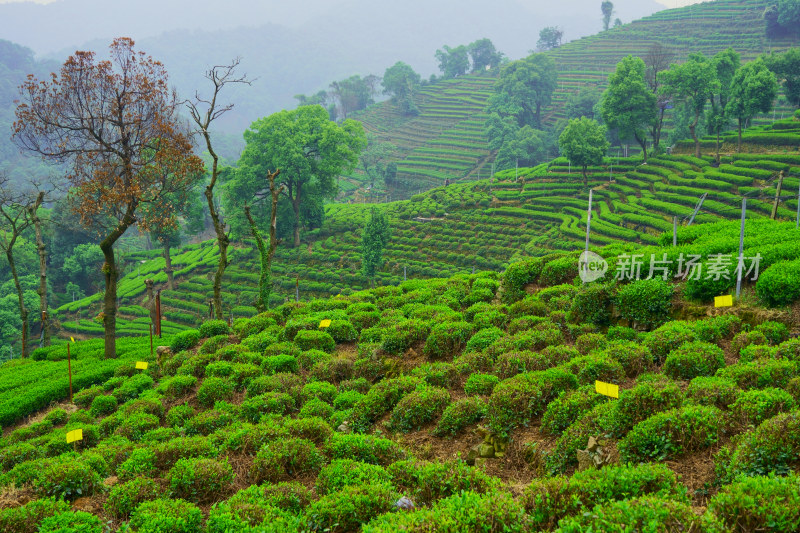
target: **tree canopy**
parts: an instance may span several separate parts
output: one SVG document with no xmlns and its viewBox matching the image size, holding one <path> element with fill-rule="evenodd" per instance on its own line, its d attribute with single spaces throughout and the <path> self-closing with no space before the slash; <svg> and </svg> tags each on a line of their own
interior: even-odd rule
<svg viewBox="0 0 800 533">
<path fill-rule="evenodd" d="M 502 116 L 514 116 L 520 126 L 528 125 L 539 128 L 541 124 L 541 109 L 550 104 L 554 92 L 557 86 L 557 73 L 554 60 L 545 54 L 532 54 L 524 59 L 508 63 L 502 67 L 498 78 L 495 84 L 495 94 L 490 97 L 488 108 L 489 112 L 495 112 Z"/>
<path fill-rule="evenodd" d="M 267 174 L 279 168 L 281 172 L 276 181 L 277 186 L 283 186 L 281 192 L 291 205 L 294 216 L 293 241 L 294 247 L 300 246 L 301 209 L 304 205 L 335 196 L 337 190 L 336 177 L 342 173 L 353 169 L 357 163 L 359 154 L 366 144 L 366 137 L 361 123 L 348 119 L 339 124 L 330 121 L 326 110 L 320 106 L 303 106 L 293 110 L 285 110 L 257 120 L 244 133 L 246 145 L 239 161 L 239 172 L 253 180 L 259 180 L 263 187 Z"/>
<path fill-rule="evenodd" d="M 382 85 L 384 88 L 384 93 L 391 96 L 404 113 L 413 115 L 420 113 L 413 102 L 413 98 L 420 84 L 421 79 L 419 74 L 414 71 L 410 66 L 402 62 L 398 62 L 385 71 L 382 81 Z"/>
<path fill-rule="evenodd" d="M 763 59 L 758 59 L 743 65 L 737 70 L 732 79 L 729 99 L 726 109 L 727 114 L 738 121 L 738 138 L 737 149 L 741 150 L 742 129 L 749 120 L 759 112 L 765 113 L 772 109 L 773 102 L 777 96 L 778 86 L 775 74 L 768 69 Z"/>
<path fill-rule="evenodd" d="M 571 119 L 559 138 L 559 147 L 562 153 L 572 163 L 581 167 L 585 184 L 587 184 L 587 166 L 592 165 L 598 165 L 602 163 L 604 156 L 610 145 L 606 138 L 606 128 L 594 120 L 586 117 Z"/>
</svg>

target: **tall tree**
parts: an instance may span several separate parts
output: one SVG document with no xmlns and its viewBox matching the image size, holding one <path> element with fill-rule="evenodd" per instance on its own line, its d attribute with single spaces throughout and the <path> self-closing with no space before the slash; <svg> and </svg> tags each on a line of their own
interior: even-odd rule
<svg viewBox="0 0 800 533">
<path fill-rule="evenodd" d="M 161 63 L 135 50 L 132 39 L 119 38 L 111 44 L 111 60 L 96 61 L 94 52 L 76 52 L 48 82 L 29 78 L 21 88 L 21 101 L 16 110 L 14 137 L 19 145 L 50 160 L 70 164 L 68 177 L 74 209 L 83 223 L 96 229 L 101 238 L 100 245 L 105 261 L 103 268 L 106 286 L 103 309 L 105 352 L 107 358 L 116 358 L 116 302 L 118 273 L 113 246 L 127 229 L 138 222 L 144 230 L 161 223 L 160 215 L 170 211 L 164 201 L 165 195 L 188 190 L 204 167 L 202 161 L 192 153 L 192 142 L 178 114 L 179 105 L 175 92 L 169 88 L 166 70 Z M 151 219 L 137 221 L 137 209 L 148 202 L 155 206 Z"/>
<path fill-rule="evenodd" d="M 25 204 L 24 196 L 11 190 L 8 178 L 0 175 L 0 248 L 5 254 L 11 273 L 18 298 L 19 317 L 22 323 L 21 348 L 21 353 L 24 358 L 28 351 L 29 323 L 29 311 L 25 304 L 23 291 L 14 254 L 14 248 L 23 233 L 30 225 L 30 221 L 26 216 L 28 207 L 32 204 Z"/>
<path fill-rule="evenodd" d="M 729 48 L 716 54 L 712 60 L 719 84 L 717 93 L 711 96 L 707 122 L 710 130 L 716 134 L 716 162 L 720 162 L 720 140 L 721 134 L 728 126 L 730 119 L 726 112 L 726 108 L 730 95 L 732 80 L 735 73 L 740 66 L 740 55 L 731 48 Z"/>
<path fill-rule="evenodd" d="M 233 104 L 224 104 L 219 101 L 220 94 L 226 86 L 238 84 L 251 84 L 246 76 L 237 76 L 236 70 L 240 62 L 238 57 L 226 65 L 214 66 L 206 72 L 205 76 L 211 83 L 213 88 L 210 96 L 202 97 L 196 93 L 194 100 L 185 102 L 191 117 L 203 139 L 207 150 L 212 160 L 210 179 L 204 191 L 210 215 L 215 232 L 220 255 L 213 282 L 213 302 L 216 319 L 223 319 L 223 314 L 221 296 L 221 279 L 228 264 L 227 251 L 230 241 L 226 225 L 217 209 L 214 194 L 214 188 L 220 176 L 219 157 L 213 146 L 210 130 L 212 124 L 221 116 L 233 108 Z"/>
<path fill-rule="evenodd" d="M 370 217 L 363 231 L 361 248 L 362 256 L 362 272 L 370 281 L 373 288 L 375 285 L 375 279 L 377 271 L 383 264 L 383 252 L 387 245 L 390 237 L 390 229 L 388 221 L 382 211 L 376 207 L 372 207 L 370 213 Z"/>
<path fill-rule="evenodd" d="M 782 53 L 767 55 L 763 57 L 770 70 L 776 74 L 777 78 L 781 81 L 786 99 L 794 106 L 800 106 L 800 48 L 792 48 Z"/>
<path fill-rule="evenodd" d="M 647 162 L 647 130 L 657 118 L 656 97 L 648 88 L 645 81 L 645 65 L 643 59 L 629 55 L 617 64 L 615 72 L 610 75 L 608 87 L 601 99 L 601 111 L 604 122 L 611 128 L 617 129 L 621 138 L 634 138 L 641 147 L 643 152 L 644 162 Z"/>
<path fill-rule="evenodd" d="M 689 129 L 695 144 L 695 157 L 700 158 L 700 143 L 696 129 L 707 102 L 720 87 L 715 65 L 701 54 L 691 54 L 685 63 L 679 65 L 673 64 L 669 70 L 658 73 L 662 83 L 661 91 L 675 101 L 685 102 L 694 114 L 694 119 L 689 125 Z"/>
<path fill-rule="evenodd" d="M 42 342 L 43 346 L 50 346 L 51 342 L 51 338 L 50 323 L 47 294 L 47 254 L 45 242 L 43 236 L 43 222 L 39 212 L 42 205 L 45 199 L 45 191 L 38 190 L 34 200 L 26 206 L 27 216 L 29 222 L 34 228 L 36 239 L 37 252 L 39 260 L 39 285 L 37 292 L 40 298 L 41 325 L 42 331 Z"/>
<path fill-rule="evenodd" d="M 435 57 L 438 62 L 440 71 L 444 79 L 454 78 L 462 76 L 468 72 L 470 65 L 468 48 L 464 45 L 460 45 L 454 48 L 444 45 L 442 49 L 438 49 L 435 53 Z"/>
<path fill-rule="evenodd" d="M 541 52 L 557 48 L 562 45 L 563 32 L 561 29 L 555 26 L 542 28 L 539 33 L 539 39 L 537 42 L 537 51 Z"/>
<path fill-rule="evenodd" d="M 778 86 L 775 75 L 767 67 L 762 58 L 745 64 L 738 69 L 732 78 L 729 99 L 726 109 L 727 114 L 738 121 L 738 134 L 737 151 L 741 151 L 742 130 L 746 123 L 759 112 L 765 113 L 771 110 L 774 101 L 777 96 Z"/>
<path fill-rule="evenodd" d="M 614 13 L 614 4 L 608 0 L 604 0 L 601 4 L 601 10 L 603 18 L 603 24 L 604 30 L 609 30 L 611 18 Z"/>
<path fill-rule="evenodd" d="M 413 98 L 420 84 L 420 75 L 413 70 L 410 66 L 402 62 L 398 62 L 385 71 L 382 81 L 382 85 L 384 88 L 384 93 L 392 96 L 392 98 L 405 114 L 416 115 L 419 111 L 414 103 Z"/>
<path fill-rule="evenodd" d="M 602 163 L 605 154 L 609 147 L 609 143 L 606 138 L 606 128 L 593 119 L 582 117 L 570 120 L 567 126 L 559 137 L 559 147 L 563 155 L 572 163 L 582 168 L 584 184 L 588 185 L 587 169 L 589 165 L 598 165 Z"/>
<path fill-rule="evenodd" d="M 565 113 L 567 119 L 586 117 L 590 119 L 595 119 L 596 107 L 600 98 L 600 93 L 596 87 L 590 86 L 583 86 L 577 93 L 573 93 L 568 96 L 565 105 Z"/>
<path fill-rule="evenodd" d="M 373 90 L 368 82 L 366 78 L 362 78 L 358 75 L 354 75 L 346 79 L 336 82 L 331 83 L 330 88 L 330 95 L 335 102 L 336 114 L 336 120 L 345 120 L 352 112 L 364 109 L 373 102 Z"/>
<path fill-rule="evenodd" d="M 541 110 L 551 102 L 552 96 L 557 86 L 557 73 L 554 60 L 545 54 L 532 54 L 524 59 L 508 63 L 502 67 L 494 88 L 495 92 L 489 99 L 488 111 L 497 113 L 502 116 L 513 116 L 517 119 L 519 126 L 529 125 L 537 128 L 541 126 Z"/>
<path fill-rule="evenodd" d="M 497 51 L 491 40 L 487 38 L 482 38 L 471 43 L 467 46 L 469 54 L 472 60 L 472 71 L 477 72 L 493 68 L 499 66 L 503 59 L 503 54 Z"/>
<path fill-rule="evenodd" d="M 281 173 L 279 169 L 273 172 L 268 172 L 266 178 L 269 184 L 270 215 L 269 234 L 269 242 L 266 247 L 256 221 L 252 215 L 249 204 L 245 204 L 244 212 L 249 224 L 251 233 L 255 240 L 258 248 L 261 262 L 259 282 L 259 291 L 256 306 L 262 312 L 267 310 L 272 289 L 271 272 L 271 266 L 275 251 L 279 243 L 277 236 L 277 215 L 279 198 L 283 185 L 276 183 L 276 178 Z"/>
<path fill-rule="evenodd" d="M 361 123 L 348 119 L 338 125 L 330 120 L 322 106 L 305 106 L 292 110 L 285 110 L 255 121 L 244 134 L 246 144 L 238 165 L 256 176 L 265 176 L 274 169 L 281 169 L 278 183 L 283 185 L 281 192 L 290 202 L 294 215 L 294 247 L 300 247 L 301 210 L 304 204 L 334 196 L 336 192 L 336 177 L 343 172 L 352 170 L 357 163 L 359 154 L 366 144 L 366 138 Z"/>
<path fill-rule="evenodd" d="M 360 166 L 369 180 L 370 188 L 374 188 L 377 180 L 386 181 L 388 166 L 392 157 L 397 151 L 397 147 L 393 143 L 387 142 L 380 142 L 373 136 L 367 134 L 367 144 L 366 149 L 360 154 Z"/>
</svg>

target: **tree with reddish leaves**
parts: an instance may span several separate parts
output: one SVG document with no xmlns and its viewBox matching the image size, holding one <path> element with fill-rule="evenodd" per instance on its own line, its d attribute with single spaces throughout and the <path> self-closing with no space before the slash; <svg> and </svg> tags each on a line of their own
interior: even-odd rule
<svg viewBox="0 0 800 533">
<path fill-rule="evenodd" d="M 169 87 L 167 72 L 161 63 L 134 49 L 134 42 L 128 38 L 118 38 L 110 45 L 110 60 L 98 60 L 93 52 L 79 51 L 67 59 L 59 73 L 53 73 L 50 80 L 37 80 L 32 76 L 22 85 L 14 126 L 14 139 L 19 146 L 40 155 L 46 160 L 68 165 L 69 201 L 81 223 L 97 232 L 105 262 L 102 268 L 105 280 L 103 315 L 106 358 L 116 358 L 115 330 L 116 322 L 117 268 L 113 246 L 130 227 L 138 224 L 142 230 L 174 222 L 172 202 L 191 188 L 202 175 L 204 163 L 193 152 L 191 139 L 178 114 L 180 103 L 174 90 Z M 138 215 L 145 206 L 147 216 Z"/>
</svg>

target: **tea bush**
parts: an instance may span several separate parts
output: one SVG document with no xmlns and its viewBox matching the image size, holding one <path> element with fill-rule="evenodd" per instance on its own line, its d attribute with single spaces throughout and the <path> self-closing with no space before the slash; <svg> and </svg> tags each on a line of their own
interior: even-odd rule
<svg viewBox="0 0 800 533">
<path fill-rule="evenodd" d="M 387 484 L 369 483 L 353 486 L 346 486 L 342 490 L 325 495 L 307 507 L 304 514 L 306 523 L 311 531 L 324 531 L 332 533 L 339 533 L 349 531 L 356 531 L 363 524 L 380 515 L 392 511 L 394 503 L 401 497 L 394 488 Z"/>
<path fill-rule="evenodd" d="M 117 476 L 122 481 L 131 480 L 138 476 L 144 476 L 149 477 L 154 476 L 157 472 L 155 452 L 149 448 L 137 448 L 132 451 L 127 459 L 118 466 L 117 471 Z"/>
<path fill-rule="evenodd" d="M 170 344 L 171 351 L 176 354 L 182 351 L 189 350 L 195 347 L 199 342 L 202 336 L 198 330 L 185 330 L 175 335 Z"/>
<path fill-rule="evenodd" d="M 300 518 L 267 502 L 264 497 L 264 490 L 260 487 L 253 485 L 242 490 L 224 502 L 216 503 L 210 510 L 205 530 L 206 533 L 225 533 L 233 531 L 258 531 L 264 533 L 279 533 L 285 531 L 300 531 Z"/>
<path fill-rule="evenodd" d="M 441 414 L 450 401 L 450 395 L 448 391 L 439 387 L 428 386 L 418 388 L 401 399 L 393 409 L 389 423 L 389 427 L 396 431 L 407 432 L 419 429 L 425 424 Z"/>
<path fill-rule="evenodd" d="M 223 320 L 208 320 L 201 325 L 198 329 L 199 333 L 202 338 L 208 338 L 220 335 L 227 335 L 230 333 L 230 329 L 227 323 Z"/>
<path fill-rule="evenodd" d="M 796 405 L 794 398 L 786 391 L 775 388 L 767 388 L 759 390 L 750 390 L 741 393 L 735 402 L 730 405 L 732 419 L 743 427 L 760 425 L 763 421 L 771 418 L 781 412 L 791 411 Z"/>
<path fill-rule="evenodd" d="M 473 373 L 468 378 L 464 386 L 465 393 L 469 395 L 487 395 L 491 394 L 494 388 L 500 381 L 498 377 L 491 374 Z"/>
<path fill-rule="evenodd" d="M 309 350 L 314 349 L 329 353 L 334 351 L 336 343 L 333 337 L 329 334 L 323 331 L 303 330 L 298 333 L 294 339 L 294 343 L 302 350 Z"/>
<path fill-rule="evenodd" d="M 230 490 L 235 476 L 227 458 L 220 460 L 204 458 L 179 459 L 168 473 L 167 478 L 172 495 L 197 503 L 205 503 L 221 499 Z"/>
<path fill-rule="evenodd" d="M 317 477 L 316 484 L 317 493 L 323 495 L 342 490 L 346 486 L 367 484 L 367 483 L 390 484 L 391 480 L 389 473 L 381 466 L 361 462 L 348 459 L 338 459 L 323 467 Z"/>
<path fill-rule="evenodd" d="M 460 399 L 452 403 L 445 408 L 436 427 L 432 433 L 436 436 L 454 436 L 459 433 L 465 428 L 480 421 L 485 417 L 487 408 L 485 400 L 479 397 Z"/>
<path fill-rule="evenodd" d="M 29 502 L 18 507 L 11 507 L 0 510 L 0 530 L 11 533 L 37 533 L 39 525 L 45 518 L 69 511 L 71 506 L 66 502 L 55 498 L 41 498 Z"/>
<path fill-rule="evenodd" d="M 233 398 L 235 386 L 233 382 L 225 378 L 221 378 L 211 377 L 204 380 L 197 392 L 197 399 L 200 404 L 205 407 L 212 407 L 216 401 L 227 401 Z"/>
<path fill-rule="evenodd" d="M 687 342 L 669 353 L 664 364 L 664 374 L 677 379 L 685 379 L 689 380 L 699 376 L 710 376 L 725 365 L 725 359 L 723 350 L 714 344 L 701 341 Z"/>
<path fill-rule="evenodd" d="M 721 533 L 727 531 L 792 531 L 800 521 L 800 481 L 795 473 L 784 477 L 762 477 L 744 478 L 730 485 L 722 487 L 718 493 L 711 498 L 708 505 L 708 511 L 704 518 L 704 529 L 710 533 Z"/>
<path fill-rule="evenodd" d="M 433 461 L 433 462 L 410 460 L 395 462 L 387 468 L 393 484 L 400 489 L 418 505 L 430 505 L 438 500 L 467 491 L 471 491 L 482 494 L 487 494 L 502 486 L 501 481 L 497 478 L 489 475 L 479 468 L 470 466 L 461 460 Z"/>
<path fill-rule="evenodd" d="M 91 415 L 96 417 L 110 414 L 116 411 L 118 403 L 116 397 L 109 395 L 99 395 L 92 400 L 90 411 Z"/>
<path fill-rule="evenodd" d="M 596 393 L 594 385 L 588 385 L 578 389 L 561 392 L 557 398 L 549 403 L 542 417 L 541 428 L 554 435 L 559 435 L 576 420 L 592 409 L 595 405 L 605 402 L 609 399 Z"/>
<path fill-rule="evenodd" d="M 430 385 L 445 388 L 450 388 L 454 386 L 459 379 L 459 375 L 458 371 L 454 365 L 450 363 L 437 362 L 435 363 L 423 363 L 412 370 L 411 375 L 420 378 Z"/>
<path fill-rule="evenodd" d="M 784 475 L 797 467 L 798 462 L 797 458 L 800 453 L 800 411 L 796 410 L 791 412 L 779 414 L 763 422 L 754 430 L 743 434 L 736 443 L 729 458 L 722 456 L 727 464 L 721 464 L 720 469 L 725 473 L 720 477 L 730 481 L 741 475 L 753 476 L 766 475 L 772 473 Z"/>
<path fill-rule="evenodd" d="M 83 496 L 91 496 L 99 488 L 101 480 L 99 475 L 87 462 L 73 459 L 65 459 L 45 464 L 34 482 L 34 490 L 41 496 L 53 496 L 71 501 Z"/>
<path fill-rule="evenodd" d="M 202 529 L 203 513 L 193 504 L 184 500 L 158 499 L 142 503 L 132 512 L 129 524 L 132 531 L 139 532 L 201 533 Z"/>
<path fill-rule="evenodd" d="M 646 337 L 643 343 L 650 351 L 653 355 L 657 363 L 662 363 L 670 352 L 678 348 L 685 343 L 695 340 L 695 333 L 692 327 L 688 323 L 681 321 L 674 321 L 668 323 L 649 333 Z"/>
<path fill-rule="evenodd" d="M 301 475 L 318 473 L 325 462 L 325 458 L 317 449 L 314 443 L 306 439 L 294 438 L 285 438 L 265 444 L 256 455 L 251 471 L 251 477 L 257 484 L 265 481 L 274 482 L 288 480 L 295 478 Z"/>
<path fill-rule="evenodd" d="M 722 409 L 726 409 L 740 397 L 741 391 L 734 381 L 717 377 L 708 377 L 702 376 L 693 379 L 690 383 L 686 391 L 687 398 L 697 404 L 714 406 Z"/>
<path fill-rule="evenodd" d="M 784 388 L 792 378 L 798 375 L 798 368 L 796 363 L 784 360 L 758 360 L 747 363 L 740 363 L 723 368 L 716 372 L 716 376 L 734 381 L 742 389 L 773 387 Z"/>
<path fill-rule="evenodd" d="M 334 433 L 325 447 L 326 453 L 333 459 L 349 459 L 377 465 L 386 466 L 396 461 L 406 459 L 406 454 L 398 444 L 388 439 L 367 435 Z"/>
<path fill-rule="evenodd" d="M 109 515 L 119 519 L 127 519 L 133 510 L 142 502 L 158 499 L 162 493 L 162 489 L 156 481 L 143 477 L 135 477 L 129 481 L 113 486 L 104 505 L 104 509 Z"/>
<path fill-rule="evenodd" d="M 624 524 L 636 531 L 650 531 L 654 524 L 658 524 L 659 531 L 688 531 L 697 530 L 699 526 L 699 519 L 688 504 L 652 496 L 643 497 L 620 501 L 597 506 L 591 511 L 578 516 L 566 518 L 559 524 L 558 533 L 576 533 L 590 530 L 600 533 L 610 533 L 619 531 L 619 525 Z"/>
<path fill-rule="evenodd" d="M 627 341 L 617 341 L 609 343 L 603 351 L 602 355 L 615 360 L 621 364 L 626 376 L 630 378 L 633 378 L 644 372 L 651 370 L 654 363 L 654 357 L 647 347 L 635 342 Z"/>
<path fill-rule="evenodd" d="M 626 320 L 649 329 L 659 326 L 669 319 L 673 289 L 671 284 L 659 277 L 648 279 L 637 280 L 620 288 L 617 293 L 615 300 L 620 316 Z"/>
<path fill-rule="evenodd" d="M 103 524 L 98 517 L 88 512 L 82 511 L 65 511 L 43 519 L 38 530 L 41 533 L 62 533 L 69 532 L 94 533 L 103 533 L 104 529 Z"/>
</svg>

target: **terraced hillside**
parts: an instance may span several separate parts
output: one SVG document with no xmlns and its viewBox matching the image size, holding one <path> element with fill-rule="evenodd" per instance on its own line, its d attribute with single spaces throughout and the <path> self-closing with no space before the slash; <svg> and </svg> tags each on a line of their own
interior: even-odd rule
<svg viewBox="0 0 800 533">
<path fill-rule="evenodd" d="M 64 371 L 65 346 L 36 350 L 34 358 L 0 365 L 2 439 L 0 443 L 0 530 L 11 532 L 267 532 L 392 533 L 397 531 L 614 533 L 639 523 L 642 531 L 794 531 L 800 520 L 800 315 L 755 306 L 750 286 L 735 308 L 716 309 L 684 300 L 691 282 L 674 284 L 660 279 L 580 285 L 574 263 L 553 256 L 518 262 L 502 276 L 490 271 L 435 280 L 416 280 L 340 296 L 285 305 L 233 324 L 213 320 L 163 341 L 170 348 L 151 355 L 145 336 L 129 340 L 123 359 L 98 361 L 99 342 L 73 344 L 81 369 L 103 366 L 93 375 L 82 375 L 72 402 L 65 402 L 66 382 L 53 380 L 54 390 L 31 390 L 30 384 Z M 711 227 L 684 228 L 679 236 L 683 252 L 707 253 L 736 238 L 737 222 L 724 222 Z M 748 252 L 800 248 L 800 230 L 770 221 L 756 226 L 753 237 L 780 236 L 778 244 L 748 243 Z M 772 270 L 800 268 L 797 260 L 771 263 L 755 288 L 772 298 L 792 297 L 774 281 L 762 284 Z"/>
<path fill-rule="evenodd" d="M 548 53 L 554 58 L 558 69 L 558 87 L 551 106 L 546 109 L 546 123 L 552 123 L 565 117 L 565 103 L 569 95 L 586 86 L 604 90 L 609 75 L 620 60 L 629 54 L 644 57 L 653 44 L 659 43 L 675 52 L 677 62 L 692 52 L 701 52 L 710 56 L 729 47 L 739 52 L 744 60 L 750 60 L 767 51 L 779 51 L 799 44 L 797 39 L 787 38 L 768 40 L 765 35 L 762 14 L 769 2 L 765 0 L 715 0 L 677 9 L 666 10 L 640 20 L 591 36 L 570 42 Z M 367 130 L 382 140 L 397 144 L 398 183 L 390 189 L 393 198 L 404 197 L 443 184 L 445 180 L 477 180 L 489 176 L 493 156 L 488 150 L 482 129 L 485 103 L 490 94 L 494 78 L 482 74 L 482 77 L 468 76 L 427 86 L 420 92 L 417 103 L 422 114 L 418 117 L 402 117 L 390 101 L 375 105 L 355 117 L 363 122 Z M 781 96 L 773 114 L 755 118 L 754 125 L 770 124 L 774 119 L 790 116 L 793 111 Z M 353 178 L 346 187 L 351 192 L 362 180 Z M 532 35 L 531 48 L 536 46 Z"/>
<path fill-rule="evenodd" d="M 723 153 L 721 166 L 715 167 L 711 156 L 700 159 L 681 153 L 650 159 L 645 166 L 636 158 L 607 158 L 603 166 L 588 168 L 588 186 L 564 157 L 540 166 L 500 172 L 491 179 L 449 185 L 383 206 L 393 231 L 377 281 L 382 285 L 396 285 L 405 279 L 437 278 L 481 270 L 503 271 L 510 262 L 526 257 L 584 249 L 589 190 L 593 190 L 593 214 L 590 239 L 592 246 L 616 243 L 637 246 L 656 245 L 662 232 L 671 233 L 675 216 L 680 226 L 686 225 L 701 196 L 706 195 L 695 224 L 739 219 L 743 195 L 748 199 L 747 219 L 755 222 L 769 220 L 781 171 L 784 175 L 776 218 L 795 222 L 800 175 L 800 119 L 787 119 L 769 127 L 759 126 L 744 131 L 745 146 L 753 150 L 774 149 L 777 153 Z M 331 204 L 326 207 L 325 227 L 306 234 L 301 249 L 278 248 L 273 268 L 273 305 L 292 299 L 344 294 L 369 286 L 361 273 L 360 238 L 371 204 Z M 216 245 L 210 241 L 182 249 L 173 259 L 179 289 L 162 293 L 162 302 L 167 320 L 165 333 L 192 326 L 208 316 L 208 303 L 211 298 L 211 273 L 216 267 Z M 254 243 L 242 242 L 236 245 L 223 284 L 226 315 L 253 316 L 259 265 Z M 125 276 L 120 285 L 121 334 L 146 333 L 149 313 L 142 307 L 145 277 L 152 277 L 161 287 L 166 280 L 163 259 L 155 251 L 140 256 L 148 262 Z M 100 294 L 61 307 L 55 311 L 64 335 L 100 335 L 103 326 L 88 319 L 101 312 Z M 730 148 L 731 138 L 726 138 L 722 149 Z M 692 151 L 688 145 L 675 151 Z"/>
</svg>

